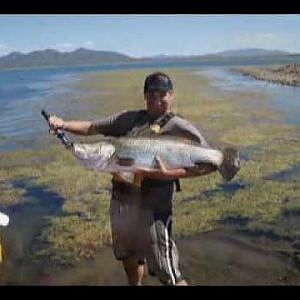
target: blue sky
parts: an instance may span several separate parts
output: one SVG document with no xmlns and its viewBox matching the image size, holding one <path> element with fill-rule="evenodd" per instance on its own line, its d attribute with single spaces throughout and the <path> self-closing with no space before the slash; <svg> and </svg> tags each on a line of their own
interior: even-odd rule
<svg viewBox="0 0 300 300">
<path fill-rule="evenodd" d="M 0 56 L 16 51 L 27 53 L 31 51 L 49 48 L 65 51 L 71 51 L 79 47 L 83 47 L 100 50 L 115 51 L 135 57 L 158 55 L 192 55 L 212 53 L 230 49 L 253 48 L 275 49 L 293 52 L 300 52 L 300 15 L 180 15 L 132 15 L 0 15 Z"/>
</svg>

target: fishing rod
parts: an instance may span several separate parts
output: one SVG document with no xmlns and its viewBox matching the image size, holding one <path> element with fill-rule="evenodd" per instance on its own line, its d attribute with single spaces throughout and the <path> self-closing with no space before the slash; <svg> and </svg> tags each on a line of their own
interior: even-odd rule
<svg viewBox="0 0 300 300">
<path fill-rule="evenodd" d="M 73 142 L 62 130 L 58 129 L 54 131 L 54 132 L 56 136 L 62 143 L 66 148 L 70 148 L 73 147 Z M 41 113 L 48 123 L 49 127 L 50 127 L 49 121 L 50 115 L 49 113 L 44 110 L 41 110 Z"/>
</svg>

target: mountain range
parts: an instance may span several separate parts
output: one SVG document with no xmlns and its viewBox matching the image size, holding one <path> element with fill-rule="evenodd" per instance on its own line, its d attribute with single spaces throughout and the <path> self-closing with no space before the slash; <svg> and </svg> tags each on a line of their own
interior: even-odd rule
<svg viewBox="0 0 300 300">
<path fill-rule="evenodd" d="M 56 50 L 50 49 L 35 51 L 25 54 L 18 52 L 13 52 L 7 55 L 0 58 L 0 69 L 13 68 L 39 67 L 42 66 L 62 66 L 85 65 L 99 64 L 103 63 L 124 62 L 129 62 L 133 60 L 130 57 L 116 52 L 91 50 L 83 48 L 79 48 L 71 52 L 60 52 Z"/>
<path fill-rule="evenodd" d="M 91 65 L 111 63 L 120 63 L 155 60 L 162 61 L 195 60 L 211 60 L 231 58 L 246 59 L 253 57 L 273 57 L 277 56 L 281 57 L 298 55 L 293 53 L 278 50 L 252 49 L 229 50 L 211 54 L 201 55 L 161 55 L 148 57 L 138 58 L 131 57 L 117 52 L 109 51 L 92 50 L 84 48 L 79 48 L 70 52 L 61 52 L 56 50 L 50 49 L 35 51 L 26 54 L 19 52 L 11 52 L 10 54 L 0 57 L 0 69 L 24 68 L 33 67 L 68 66 Z"/>
<path fill-rule="evenodd" d="M 249 49 L 233 50 L 229 50 L 221 52 L 214 54 L 216 55 L 224 57 L 233 57 L 238 56 L 242 57 L 261 56 L 289 55 L 292 53 L 284 51 L 276 50 L 269 50 L 253 48 L 247 48 Z"/>
</svg>

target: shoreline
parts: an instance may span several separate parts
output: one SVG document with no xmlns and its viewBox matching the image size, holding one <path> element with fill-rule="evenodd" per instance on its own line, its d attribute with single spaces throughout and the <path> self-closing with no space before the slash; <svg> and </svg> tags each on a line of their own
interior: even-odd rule
<svg viewBox="0 0 300 300">
<path fill-rule="evenodd" d="M 241 73 L 246 76 L 248 76 L 257 80 L 265 81 L 276 84 L 291 86 L 296 87 L 300 87 L 300 64 L 290 64 L 271 67 L 252 67 L 232 68 L 232 70 L 236 72 Z"/>
</svg>

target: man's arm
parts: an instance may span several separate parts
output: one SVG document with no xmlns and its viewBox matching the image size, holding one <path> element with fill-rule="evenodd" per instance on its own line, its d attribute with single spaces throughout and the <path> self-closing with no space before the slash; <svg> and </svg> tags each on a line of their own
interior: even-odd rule
<svg viewBox="0 0 300 300">
<path fill-rule="evenodd" d="M 211 173 L 217 170 L 217 168 L 211 164 L 204 163 L 196 167 L 192 168 L 187 168 L 167 169 L 162 160 L 158 157 L 156 157 L 156 159 L 158 163 L 159 168 L 157 170 L 144 168 L 139 169 L 143 176 L 148 178 L 157 179 L 174 180 L 172 179 L 183 178 L 201 176 Z"/>
<path fill-rule="evenodd" d="M 189 121 L 188 120 L 178 117 L 175 119 L 174 117 L 173 127 L 176 133 L 176 135 L 180 136 L 189 140 L 192 140 L 196 142 L 201 144 L 202 146 L 209 147 L 209 145 L 207 141 L 206 141 L 199 128 Z"/>
<path fill-rule="evenodd" d="M 217 169 L 217 167 L 211 164 L 207 163 L 204 163 L 198 166 L 193 168 L 185 169 L 186 171 L 186 173 L 184 177 L 195 177 L 209 174 L 215 172 Z"/>
<path fill-rule="evenodd" d="M 131 126 L 135 119 L 137 112 L 133 111 L 123 111 L 113 115 L 99 120 L 93 121 L 65 121 L 62 119 L 55 116 L 51 116 L 49 120 L 50 128 L 55 131 L 55 130 L 60 129 L 76 134 L 83 135 L 90 135 L 101 134 L 106 135 L 117 136 L 121 135 L 126 132 L 127 128 Z"/>
<path fill-rule="evenodd" d="M 51 116 L 49 119 L 49 123 L 50 127 L 51 130 L 56 131 L 57 129 L 61 129 L 67 131 L 71 133 L 82 135 L 86 135 L 95 134 L 92 124 L 92 122 L 86 121 L 65 121 L 62 119 L 55 116 Z"/>
</svg>

